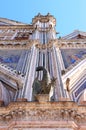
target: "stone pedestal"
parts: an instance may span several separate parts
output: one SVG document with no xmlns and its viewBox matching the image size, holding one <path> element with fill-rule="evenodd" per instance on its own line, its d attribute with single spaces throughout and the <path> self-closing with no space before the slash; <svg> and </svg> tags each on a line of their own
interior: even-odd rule
<svg viewBox="0 0 86 130">
<path fill-rule="evenodd" d="M 59 98 L 59 101 L 70 101 L 70 98 L 69 98 L 61 97 L 63 98 Z"/>
<path fill-rule="evenodd" d="M 49 94 L 37 94 L 36 97 L 37 101 L 40 102 L 45 102 L 49 101 Z"/>
<path fill-rule="evenodd" d="M 25 98 L 18 98 L 17 101 L 20 102 L 27 102 L 27 99 Z"/>
</svg>

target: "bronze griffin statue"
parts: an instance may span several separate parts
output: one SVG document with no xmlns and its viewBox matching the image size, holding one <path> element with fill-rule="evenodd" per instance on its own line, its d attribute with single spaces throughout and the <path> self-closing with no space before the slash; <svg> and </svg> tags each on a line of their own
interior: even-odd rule
<svg viewBox="0 0 86 130">
<path fill-rule="evenodd" d="M 34 80 L 32 88 L 33 88 L 32 99 L 34 101 L 36 101 L 36 95 L 39 94 L 49 94 L 49 99 L 50 101 L 54 100 L 54 95 L 56 80 L 57 79 L 53 77 L 51 80 L 49 72 L 43 67 L 41 66 L 38 67 L 36 67 L 36 71 L 38 72 L 39 71 L 43 71 L 43 76 L 41 81 L 39 80 L 37 79 L 39 78 L 35 78 L 35 80 Z"/>
</svg>

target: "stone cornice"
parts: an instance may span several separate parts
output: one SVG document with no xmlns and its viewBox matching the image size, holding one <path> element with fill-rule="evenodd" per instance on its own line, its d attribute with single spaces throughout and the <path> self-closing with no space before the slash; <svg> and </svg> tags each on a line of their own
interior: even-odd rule
<svg viewBox="0 0 86 130">
<path fill-rule="evenodd" d="M 40 49 L 47 49 L 52 48 L 54 44 L 56 44 L 58 40 L 56 39 L 51 40 L 53 39 L 49 40 L 49 42 L 45 44 L 41 44 L 41 43 L 36 44 L 36 47 Z"/>
<path fill-rule="evenodd" d="M 0 26 L 0 29 L 32 29 L 33 31 L 33 25 L 28 24 L 26 25 L 10 25 Z"/>
<path fill-rule="evenodd" d="M 4 40 L 0 41 L 0 49 L 7 49 L 5 48 L 9 49 L 7 48 L 11 49 L 9 48 L 15 49 L 19 48 L 20 49 L 26 49 L 30 48 L 33 44 L 35 44 L 37 48 L 42 49 L 50 48 L 54 45 L 59 48 L 67 49 L 68 48 L 86 48 L 86 41 L 76 40 L 78 41 L 72 40 L 74 41 L 66 40 L 60 40 L 56 39 L 52 40 L 53 39 L 49 40 L 49 42 L 45 44 L 42 44 L 38 41 L 40 40 Z"/>
<path fill-rule="evenodd" d="M 56 44 L 58 40 L 56 38 L 55 40 L 51 40 L 47 43 L 46 44 L 42 44 L 38 41 L 40 40 L 8 40 L 0 41 L 0 49 L 30 49 L 34 44 L 37 48 L 42 49 L 50 48 L 55 44 Z"/>
<path fill-rule="evenodd" d="M 39 40 L 3 40 L 5 41 L 0 41 L 0 49 L 29 49 L 34 45 L 39 44 Z"/>
<path fill-rule="evenodd" d="M 86 128 L 86 106 L 79 106 L 75 103 L 73 102 L 68 102 L 65 101 L 61 102 L 39 102 L 41 103 L 37 102 L 14 102 L 9 104 L 9 106 L 5 107 L 0 107 L 0 123 L 1 125 L 3 121 L 3 124 L 7 123 L 7 124 L 11 123 L 9 121 L 17 120 L 16 121 L 19 119 L 22 119 L 22 121 L 32 121 L 30 122 L 35 121 L 55 121 L 53 122 L 58 121 L 73 121 L 77 124 L 83 123 L 85 126 Z"/>
<path fill-rule="evenodd" d="M 43 121 L 39 120 L 41 121 L 25 121 L 27 122 L 23 121 L 16 121 L 16 127 L 15 125 L 15 121 L 12 122 L 12 124 L 14 127 L 13 126 L 14 129 L 13 130 L 17 129 L 20 130 L 26 130 L 27 128 L 31 130 L 60 130 L 60 127 L 62 129 L 66 129 L 67 127 L 67 130 L 69 129 L 70 130 L 83 130 L 81 129 L 77 129 L 79 128 L 76 123 L 73 122 L 75 121 Z M 11 129 L 8 130 L 12 130 L 12 126 Z M 4 128 L 3 130 L 5 130 Z M 10 126 L 9 127 L 10 129 Z"/>
<path fill-rule="evenodd" d="M 58 42 L 63 43 L 61 42 L 66 43 L 74 43 L 74 42 L 78 43 L 81 42 L 79 43 L 84 42 L 86 43 L 86 39 L 68 39 L 70 40 L 66 39 L 68 40 L 64 39 L 58 39 Z"/>
<path fill-rule="evenodd" d="M 55 41 L 55 46 L 61 48 L 65 49 L 70 48 L 86 48 L 86 40 L 84 39 L 78 39 L 74 40 L 76 39 L 70 40 L 65 40 L 61 39 L 61 40 L 58 39 L 56 43 Z"/>
<path fill-rule="evenodd" d="M 48 32 L 50 31 L 53 30 L 51 31 L 56 33 L 55 29 L 52 30 L 51 28 L 52 27 L 41 28 L 43 27 L 39 27 L 36 29 L 40 32 Z M 35 27 L 34 30 L 36 30 Z"/>
</svg>

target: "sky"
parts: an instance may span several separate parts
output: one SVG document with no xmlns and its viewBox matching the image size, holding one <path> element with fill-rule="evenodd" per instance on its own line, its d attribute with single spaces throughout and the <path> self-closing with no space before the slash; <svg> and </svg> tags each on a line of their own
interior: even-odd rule
<svg viewBox="0 0 86 130">
<path fill-rule="evenodd" d="M 0 17 L 6 18 L 18 21 L 25 23 L 31 24 L 32 20 L 32 18 L 40 12 L 41 14 L 46 15 L 48 13 L 52 14 L 56 19 L 56 29 L 58 33 L 59 31 L 59 36 L 64 36 L 76 30 L 86 31 L 86 0 L 0 0 Z"/>
</svg>

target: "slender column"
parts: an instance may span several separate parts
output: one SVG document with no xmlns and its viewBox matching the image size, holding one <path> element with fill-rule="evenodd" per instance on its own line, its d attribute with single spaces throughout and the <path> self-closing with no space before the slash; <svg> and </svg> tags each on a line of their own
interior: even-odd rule
<svg viewBox="0 0 86 130">
<path fill-rule="evenodd" d="M 38 51 L 37 55 L 36 66 L 37 68 L 39 66 L 39 62 L 40 56 L 40 52 Z M 35 72 L 35 77 L 38 77 L 38 73 Z"/>
<path fill-rule="evenodd" d="M 59 95 L 60 93 L 59 93 L 59 84 L 58 83 L 60 83 L 58 82 L 57 65 L 56 66 L 55 55 L 54 52 L 51 53 L 51 58 L 52 58 L 52 72 L 53 72 L 53 77 L 57 78 L 56 80 L 56 88 L 55 88 L 55 100 L 58 101 L 58 97 L 60 97 L 60 95 Z M 53 50 L 54 51 L 54 50 Z"/>
<path fill-rule="evenodd" d="M 56 99 L 58 99 L 58 97 L 61 98 L 65 97 L 64 96 L 64 92 L 61 78 L 61 70 L 59 66 L 60 66 L 57 53 L 56 50 L 56 49 L 53 45 L 53 56 L 52 54 L 53 58 L 53 72 L 56 79 L 57 77 L 56 84 Z"/>
<path fill-rule="evenodd" d="M 42 49 L 40 53 L 39 66 L 43 66 L 43 54 Z M 42 80 L 43 72 L 40 71 L 39 74 L 38 79 L 41 80 Z"/>
<path fill-rule="evenodd" d="M 51 77 L 53 77 L 53 60 L 52 55 L 52 51 L 50 52 L 49 50 L 48 57 L 48 66 L 50 73 Z"/>
<path fill-rule="evenodd" d="M 39 32 L 36 28 L 35 35 L 35 39 L 39 39 Z"/>
<path fill-rule="evenodd" d="M 58 48 L 56 48 L 56 51 L 59 53 L 57 53 L 60 66 L 61 70 L 65 70 L 65 68 L 63 60 L 60 49 Z"/>
<path fill-rule="evenodd" d="M 25 98 L 29 101 L 31 101 L 32 95 L 32 85 L 34 80 L 35 74 L 36 63 L 37 55 L 37 50 L 35 46 L 36 45 L 33 45 L 31 51 L 30 55 L 29 53 L 28 55 L 28 59 L 27 63 L 28 61 L 27 66 L 27 70 L 25 80 L 23 87 L 23 88 L 19 93 L 18 99 L 19 98 Z"/>
<path fill-rule="evenodd" d="M 27 98 L 29 102 L 30 100 L 31 102 L 32 94 L 32 85 L 34 80 L 35 72 L 36 64 L 37 54 L 37 50 L 35 46 L 36 45 L 33 45 L 32 50 L 32 56 L 30 66 L 29 73 L 27 72 L 26 84 L 25 88 L 26 86 L 25 95 L 24 93 L 24 98 Z"/>
</svg>

